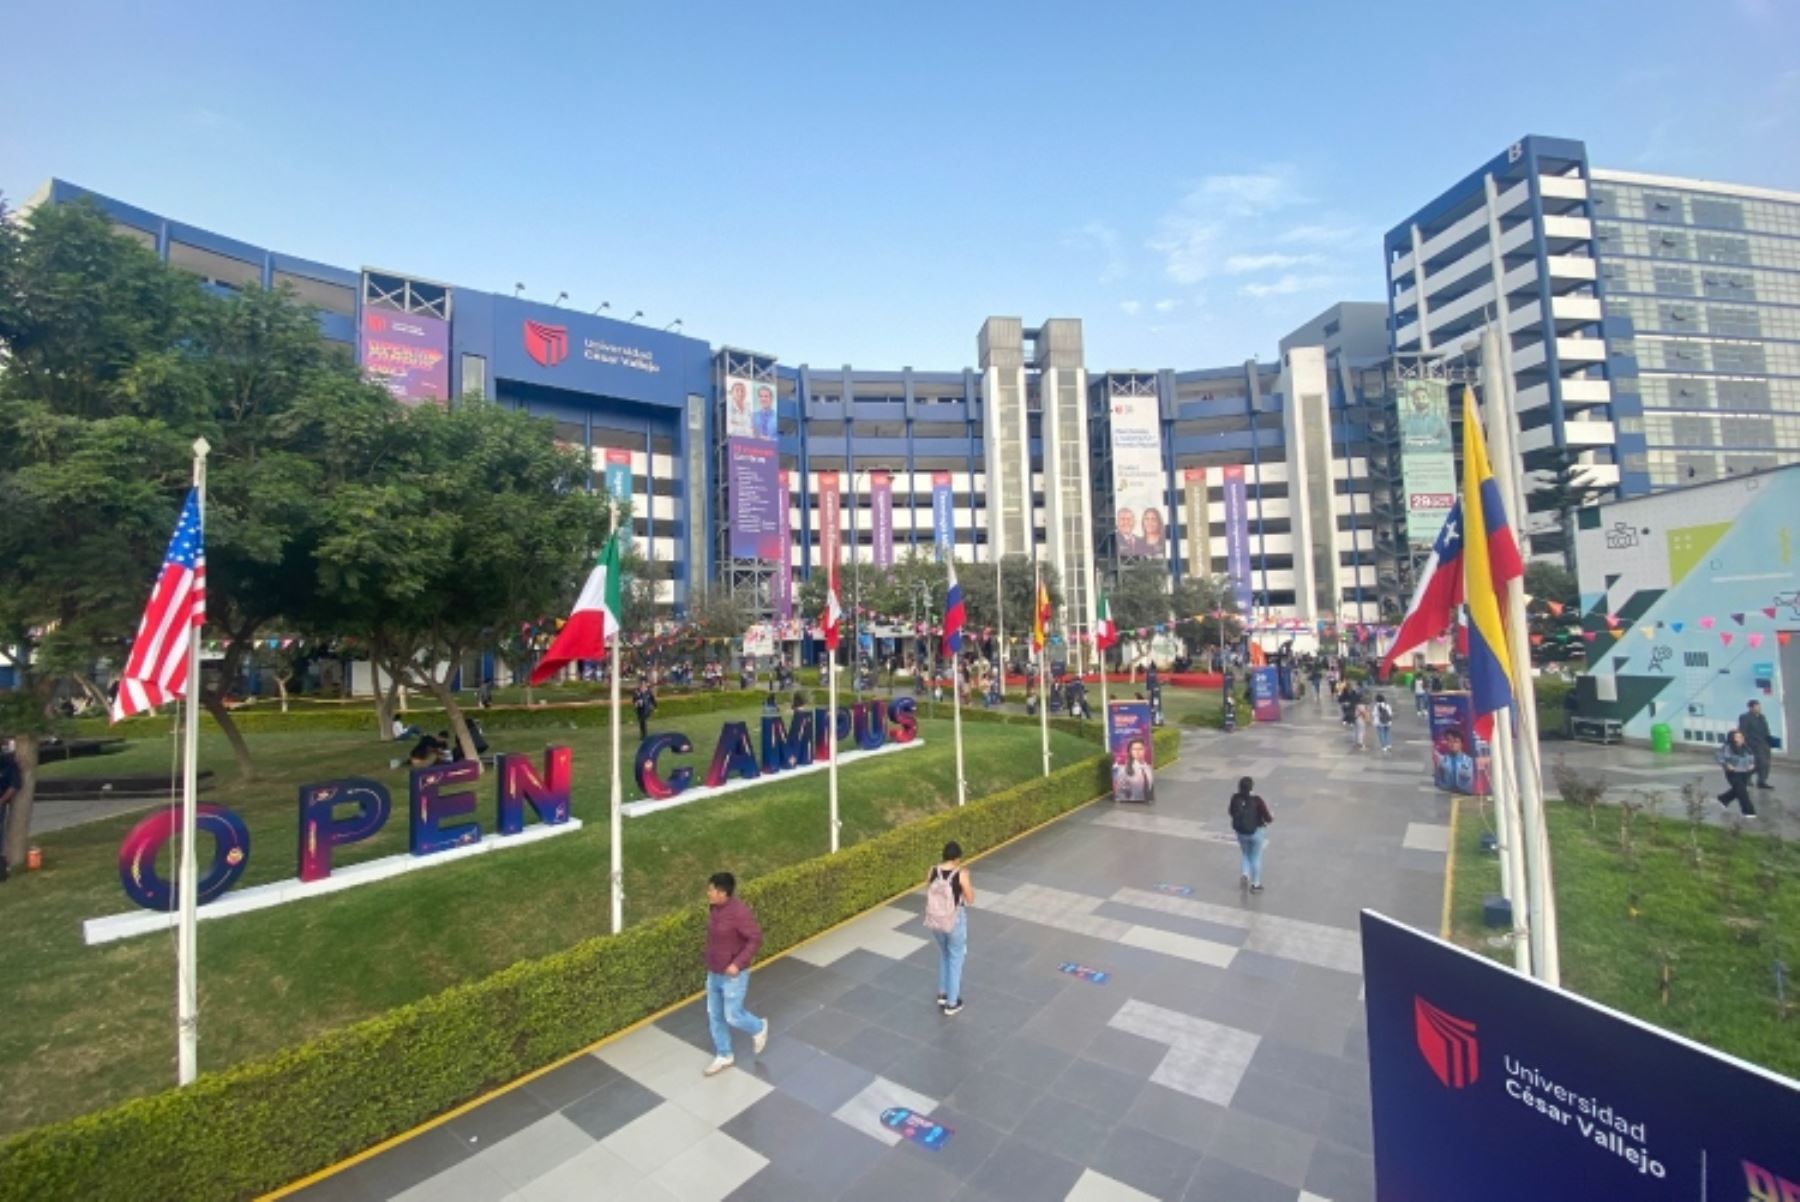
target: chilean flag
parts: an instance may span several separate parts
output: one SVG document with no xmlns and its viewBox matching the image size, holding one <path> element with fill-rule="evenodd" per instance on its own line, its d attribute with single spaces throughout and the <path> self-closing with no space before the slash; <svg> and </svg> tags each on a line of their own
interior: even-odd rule
<svg viewBox="0 0 1800 1202">
<path fill-rule="evenodd" d="M 1409 608 L 1381 665 L 1381 674 L 1384 678 L 1398 657 L 1442 635 L 1455 623 L 1458 609 L 1463 599 L 1463 532 L 1462 507 L 1460 499 L 1451 508 L 1435 542 Z"/>
<path fill-rule="evenodd" d="M 948 589 L 943 627 L 944 633 L 944 647 L 949 655 L 960 655 L 962 639 L 961 633 L 966 619 L 963 597 L 952 560 L 948 565 Z"/>
</svg>

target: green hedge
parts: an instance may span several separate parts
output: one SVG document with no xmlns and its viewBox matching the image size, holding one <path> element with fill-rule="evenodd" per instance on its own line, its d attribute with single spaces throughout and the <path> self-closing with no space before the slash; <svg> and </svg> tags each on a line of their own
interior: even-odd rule
<svg viewBox="0 0 1800 1202">
<path fill-rule="evenodd" d="M 240 1199 L 285 1185 L 586 1046 L 701 989 L 705 915 L 698 905 L 441 992 L 270 1057 L 203 1077 L 191 1087 L 130 1101 L 88 1116 L 25 1132 L 0 1144 L 0 1202 Z M 948 838 L 983 851 L 1098 797 L 1110 788 L 1108 757 L 1096 755 L 1040 778 L 747 883 L 742 893 L 759 914 L 769 953 L 786 949 L 917 884 Z M 1177 757 L 1179 735 L 1166 728 L 1155 734 L 1155 759 L 1162 764 Z"/>
</svg>

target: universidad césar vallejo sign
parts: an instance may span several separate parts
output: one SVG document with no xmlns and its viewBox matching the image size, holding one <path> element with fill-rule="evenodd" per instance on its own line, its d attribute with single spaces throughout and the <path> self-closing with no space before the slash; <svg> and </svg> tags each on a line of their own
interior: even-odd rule
<svg viewBox="0 0 1800 1202">
<path fill-rule="evenodd" d="M 388 787 L 373 779 L 353 777 L 305 785 L 298 792 L 297 879 L 249 887 L 227 897 L 248 866 L 251 849 L 249 828 L 237 812 L 216 803 L 197 806 L 197 827 L 213 839 L 213 856 L 203 863 L 196 889 L 201 917 L 215 917 L 283 904 L 487 852 L 532 843 L 582 828 L 570 814 L 572 751 L 560 746 L 545 749 L 541 770 L 528 756 L 504 754 L 495 757 L 495 829 L 486 835 L 475 817 L 480 766 L 469 761 L 416 768 L 408 776 L 409 851 L 333 870 L 334 849 L 370 839 L 388 823 L 394 806 Z M 635 759 L 637 781 L 647 800 L 625 808 L 637 815 L 764 781 L 775 774 L 820 768 L 830 759 L 826 709 L 819 708 L 785 723 L 778 717 L 763 718 L 760 759 L 754 751 L 746 722 L 724 723 L 702 786 L 695 786 L 691 767 L 658 768 L 662 756 L 692 752 L 692 740 L 680 733 L 656 734 L 641 744 Z M 141 911 L 86 921 L 83 934 L 90 945 L 166 928 L 173 920 L 175 886 L 156 869 L 157 855 L 177 834 L 179 811 L 168 807 L 148 816 L 128 833 L 119 850 L 118 869 L 124 890 Z M 837 719 L 839 749 L 860 748 L 864 754 L 916 745 L 917 723 L 913 700 L 901 697 L 890 705 L 879 701 L 839 708 Z M 537 815 L 537 824 L 525 825 L 526 806 Z"/>
</svg>

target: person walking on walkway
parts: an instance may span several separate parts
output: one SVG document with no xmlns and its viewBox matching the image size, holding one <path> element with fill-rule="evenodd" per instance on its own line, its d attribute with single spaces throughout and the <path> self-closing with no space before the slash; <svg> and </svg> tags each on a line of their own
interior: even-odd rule
<svg viewBox="0 0 1800 1202">
<path fill-rule="evenodd" d="M 735 895 L 736 878 L 730 872 L 719 872 L 710 876 L 706 892 L 709 907 L 705 951 L 707 1011 L 716 1057 L 703 1070 L 705 1076 L 713 1076 L 734 1065 L 731 1027 L 752 1035 L 753 1052 L 759 1056 L 768 1044 L 769 1023 L 743 1008 L 750 977 L 750 966 L 761 946 L 763 935 L 751 908 Z"/>
<path fill-rule="evenodd" d="M 1728 786 L 1727 791 L 1717 796 L 1720 803 L 1728 808 L 1733 800 L 1737 801 L 1745 818 L 1756 817 L 1756 810 L 1747 789 L 1756 766 L 1756 759 L 1741 730 L 1733 730 L 1725 743 L 1721 744 L 1716 754 L 1717 760 L 1724 772 Z"/>
<path fill-rule="evenodd" d="M 1361 691 L 1353 688 L 1351 695 L 1352 717 L 1352 739 L 1355 749 L 1360 752 L 1367 749 L 1367 733 L 1370 722 L 1370 708 Z"/>
<path fill-rule="evenodd" d="M 1374 710 L 1374 721 L 1379 745 L 1384 756 L 1392 753 L 1392 726 L 1394 715 L 1393 708 L 1384 694 L 1377 694 Z"/>
<path fill-rule="evenodd" d="M 1759 701 L 1751 700 L 1738 721 L 1738 730 L 1742 733 L 1755 761 L 1756 784 L 1759 789 L 1770 789 L 1769 776 L 1771 770 L 1772 738 L 1767 718 L 1763 713 Z"/>
<path fill-rule="evenodd" d="M 1422 671 L 1416 671 L 1413 676 L 1412 688 L 1415 705 L 1415 711 L 1418 716 L 1425 716 L 1427 711 L 1427 696 L 1425 676 Z"/>
<path fill-rule="evenodd" d="M 1267 803 L 1255 792 L 1253 779 L 1247 776 L 1239 779 L 1237 791 L 1229 801 L 1228 814 L 1241 851 L 1240 887 L 1255 892 L 1262 892 L 1262 861 L 1267 839 L 1267 828 L 1274 820 Z"/>
<path fill-rule="evenodd" d="M 955 840 L 944 845 L 942 861 L 931 868 L 927 876 L 925 924 L 937 945 L 940 953 L 937 1004 L 946 1016 L 955 1015 L 963 1008 L 961 981 L 967 946 L 967 906 L 973 903 L 975 895 L 967 868 L 962 865 L 962 850 Z"/>
</svg>

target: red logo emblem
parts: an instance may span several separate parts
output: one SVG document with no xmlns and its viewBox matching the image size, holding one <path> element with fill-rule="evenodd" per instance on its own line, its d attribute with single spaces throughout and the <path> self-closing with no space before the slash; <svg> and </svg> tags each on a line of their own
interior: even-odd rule
<svg viewBox="0 0 1800 1202">
<path fill-rule="evenodd" d="M 567 355 L 567 329 L 563 327 L 526 319 L 523 326 L 525 349 L 530 357 L 542 366 L 551 367 L 563 361 Z"/>
<path fill-rule="evenodd" d="M 1415 995 L 1414 1008 L 1416 1043 L 1424 1059 L 1444 1086 L 1459 1090 L 1474 1084 L 1479 1075 L 1477 1028 L 1475 1023 L 1451 1015 Z"/>
</svg>

